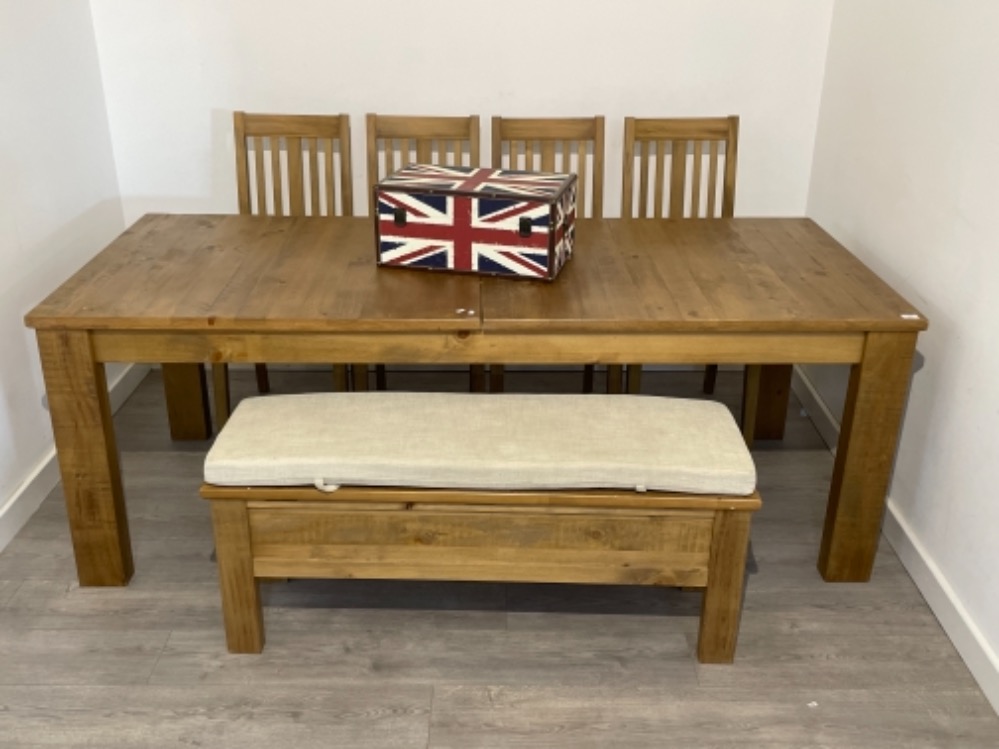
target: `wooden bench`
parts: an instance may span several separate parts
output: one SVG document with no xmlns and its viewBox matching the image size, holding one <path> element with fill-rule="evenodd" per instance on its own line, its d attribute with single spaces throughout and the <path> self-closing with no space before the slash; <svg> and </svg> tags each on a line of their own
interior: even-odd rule
<svg viewBox="0 0 999 749">
<path fill-rule="evenodd" d="M 359 392 L 274 396 L 244 400 L 233 413 L 206 458 L 202 496 L 211 501 L 227 646 L 231 652 L 261 652 L 264 640 L 259 581 L 261 577 L 399 579 L 626 584 L 704 588 L 697 654 L 701 662 L 732 662 L 738 633 L 751 516 L 760 506 L 753 461 L 727 408 L 714 402 L 637 396 Z"/>
</svg>

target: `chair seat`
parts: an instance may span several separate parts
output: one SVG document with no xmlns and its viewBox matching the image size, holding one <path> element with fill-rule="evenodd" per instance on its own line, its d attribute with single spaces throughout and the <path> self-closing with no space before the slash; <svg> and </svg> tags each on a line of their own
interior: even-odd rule
<svg viewBox="0 0 999 749">
<path fill-rule="evenodd" d="M 219 435 L 205 460 L 204 481 L 223 486 L 402 486 L 424 488 L 502 490 L 587 489 L 627 489 L 746 496 L 756 489 L 754 462 L 728 409 L 717 402 L 647 396 L 607 395 L 357 392 L 284 395 L 242 400 Z"/>
</svg>

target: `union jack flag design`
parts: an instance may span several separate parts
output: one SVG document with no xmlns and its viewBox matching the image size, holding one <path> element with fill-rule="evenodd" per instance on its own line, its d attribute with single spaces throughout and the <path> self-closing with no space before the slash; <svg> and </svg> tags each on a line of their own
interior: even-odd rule
<svg viewBox="0 0 999 749">
<path fill-rule="evenodd" d="M 453 166 L 411 165 L 382 180 L 376 188 L 378 248 L 378 263 L 384 265 L 552 280 L 571 255 L 574 237 L 576 177 L 572 175 Z"/>
</svg>

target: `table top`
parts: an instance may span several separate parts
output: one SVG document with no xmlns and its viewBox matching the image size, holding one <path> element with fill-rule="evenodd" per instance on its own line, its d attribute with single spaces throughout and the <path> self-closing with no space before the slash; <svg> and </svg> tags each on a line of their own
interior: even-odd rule
<svg viewBox="0 0 999 749">
<path fill-rule="evenodd" d="M 574 256 L 554 282 L 485 277 L 376 266 L 372 219 L 152 214 L 142 218 L 25 316 L 29 327 L 107 330 L 197 330 L 275 332 L 431 332 L 473 330 L 504 332 L 773 332 L 917 331 L 927 328 L 927 320 L 908 302 L 809 219 L 748 218 L 677 221 L 642 219 L 579 219 Z"/>
<path fill-rule="evenodd" d="M 496 278 L 483 281 L 483 305 L 486 329 L 516 331 L 543 325 L 550 330 L 601 332 L 665 332 L 669 331 L 716 332 L 922 330 L 928 325 L 923 315 L 810 219 L 737 218 L 710 220 L 664 221 L 645 219 L 604 219 L 579 222 L 576 253 L 550 289 L 533 284 L 507 284 Z"/>
</svg>

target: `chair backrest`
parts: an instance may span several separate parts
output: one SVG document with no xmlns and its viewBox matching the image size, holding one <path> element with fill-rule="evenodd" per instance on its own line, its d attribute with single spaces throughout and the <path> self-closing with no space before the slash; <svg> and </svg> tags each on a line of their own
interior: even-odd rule
<svg viewBox="0 0 999 749">
<path fill-rule="evenodd" d="M 734 211 L 739 120 L 738 116 L 714 118 L 641 119 L 629 117 L 624 120 L 624 138 L 622 200 L 622 217 L 694 218 L 731 217 Z"/>
<path fill-rule="evenodd" d="M 498 168 L 567 173 L 574 172 L 578 175 L 577 210 L 580 216 L 603 217 L 604 165 L 604 117 L 580 118 L 510 118 L 495 116 L 492 120 L 491 134 L 492 148 L 492 167 Z"/>
<path fill-rule="evenodd" d="M 478 116 L 415 116 L 381 115 L 369 113 L 366 118 L 367 140 L 367 174 L 369 199 L 378 180 L 406 165 L 416 163 L 480 167 L 480 121 Z"/>
<path fill-rule="evenodd" d="M 295 215 L 351 215 L 353 211 L 353 193 L 349 115 L 290 115 L 254 114 L 238 111 L 234 113 L 239 211 L 244 214 Z"/>
</svg>

